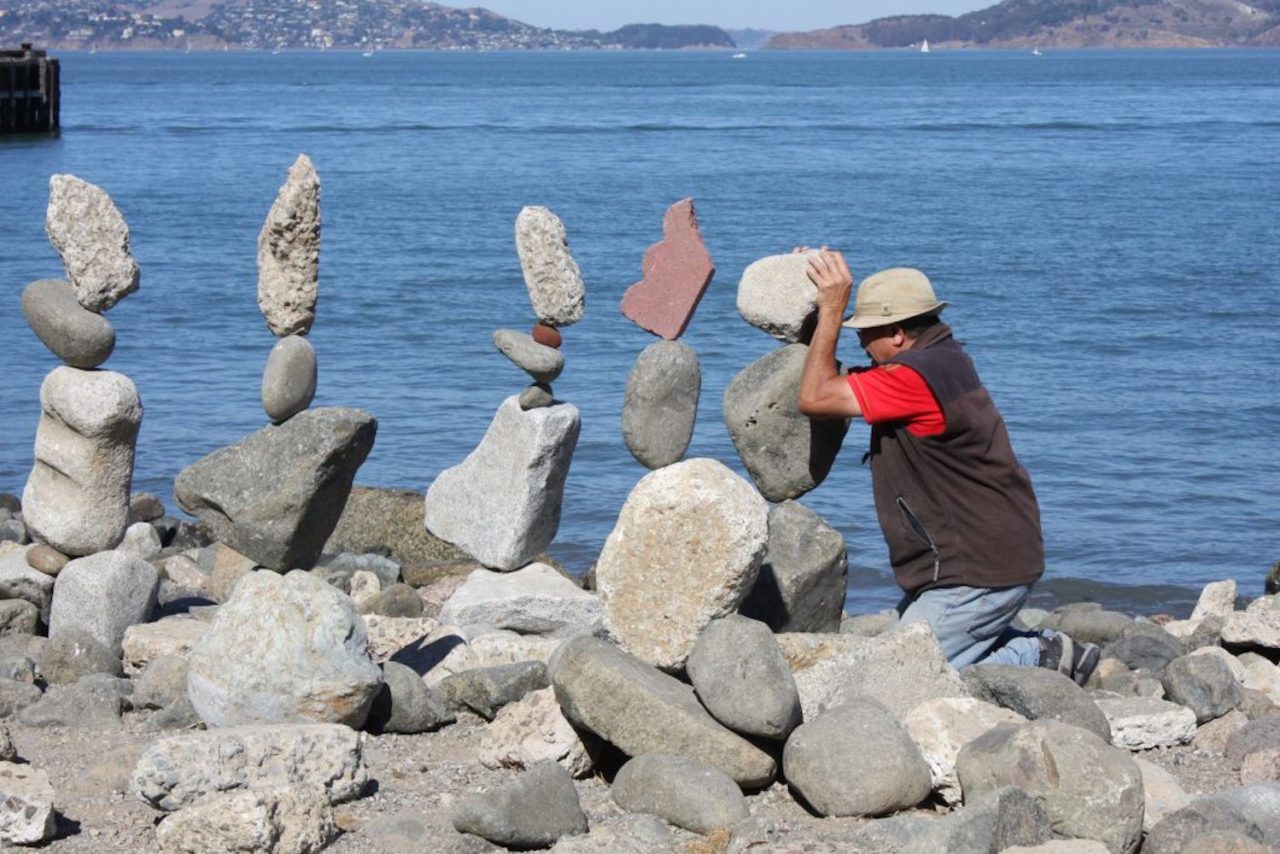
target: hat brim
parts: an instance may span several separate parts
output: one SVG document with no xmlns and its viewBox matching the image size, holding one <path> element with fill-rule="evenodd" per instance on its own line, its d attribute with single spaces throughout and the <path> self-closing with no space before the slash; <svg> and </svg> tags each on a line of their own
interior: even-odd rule
<svg viewBox="0 0 1280 854">
<path fill-rule="evenodd" d="M 866 329 L 889 325 L 920 316 L 939 313 L 949 305 L 946 301 L 940 301 L 927 308 L 910 312 L 888 315 L 871 315 L 859 317 L 856 313 L 848 318 L 842 323 L 843 328 Z"/>
</svg>

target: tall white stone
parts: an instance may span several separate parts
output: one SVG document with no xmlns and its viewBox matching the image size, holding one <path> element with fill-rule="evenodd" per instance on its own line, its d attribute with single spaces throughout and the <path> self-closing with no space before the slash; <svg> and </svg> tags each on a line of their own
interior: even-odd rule
<svg viewBox="0 0 1280 854">
<path fill-rule="evenodd" d="M 289 170 L 287 180 L 280 188 L 260 233 L 258 243 L 258 302 L 268 326 L 277 336 L 308 333 L 314 320 L 317 300 L 321 223 L 319 207 L 320 199 L 320 182 L 311 160 L 301 153 Z"/>
<path fill-rule="evenodd" d="M 62 259 L 69 279 L 82 306 L 90 311 L 99 312 L 109 309 L 122 297 L 139 289 L 140 271 L 130 252 L 129 228 L 108 194 L 99 187 L 67 174 L 56 174 L 50 177 L 50 195 L 45 224 L 47 235 Z"/>
<path fill-rule="evenodd" d="M 545 207 L 529 206 L 522 209 L 515 223 L 515 242 L 527 288 L 536 314 L 541 322 L 556 327 L 568 326 L 580 320 L 584 312 L 585 287 L 580 270 L 570 251 L 564 225 L 558 216 Z"/>
</svg>

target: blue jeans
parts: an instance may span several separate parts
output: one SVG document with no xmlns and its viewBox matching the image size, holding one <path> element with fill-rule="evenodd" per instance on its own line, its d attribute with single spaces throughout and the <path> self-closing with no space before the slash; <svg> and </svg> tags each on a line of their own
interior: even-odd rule
<svg viewBox="0 0 1280 854">
<path fill-rule="evenodd" d="M 1041 633 L 1015 631 L 1009 626 L 1030 594 L 1031 584 L 1007 588 L 986 588 L 963 586 L 930 589 L 913 598 L 905 597 L 898 607 L 901 624 L 923 620 L 930 624 L 949 663 L 957 668 L 981 662 L 1035 667 L 1039 662 Z"/>
</svg>

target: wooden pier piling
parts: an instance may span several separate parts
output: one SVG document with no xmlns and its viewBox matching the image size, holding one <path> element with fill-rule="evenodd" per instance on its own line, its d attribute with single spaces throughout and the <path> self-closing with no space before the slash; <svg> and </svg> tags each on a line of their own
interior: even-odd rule
<svg viewBox="0 0 1280 854">
<path fill-rule="evenodd" d="M 17 133 L 53 133 L 59 130 L 59 60 L 47 56 L 46 51 L 33 49 L 31 43 L 23 43 L 19 50 L 0 50 L 0 134 Z"/>
</svg>

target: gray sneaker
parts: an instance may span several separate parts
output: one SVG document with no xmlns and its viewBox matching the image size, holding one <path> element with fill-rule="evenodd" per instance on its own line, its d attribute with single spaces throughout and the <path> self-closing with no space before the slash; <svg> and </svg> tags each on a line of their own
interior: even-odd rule
<svg viewBox="0 0 1280 854">
<path fill-rule="evenodd" d="M 1040 638 L 1041 650 L 1039 666 L 1054 670 L 1070 678 L 1083 687 L 1096 668 L 1100 659 L 1100 649 L 1096 644 L 1076 642 L 1066 634 L 1055 631 L 1054 635 Z"/>
</svg>

